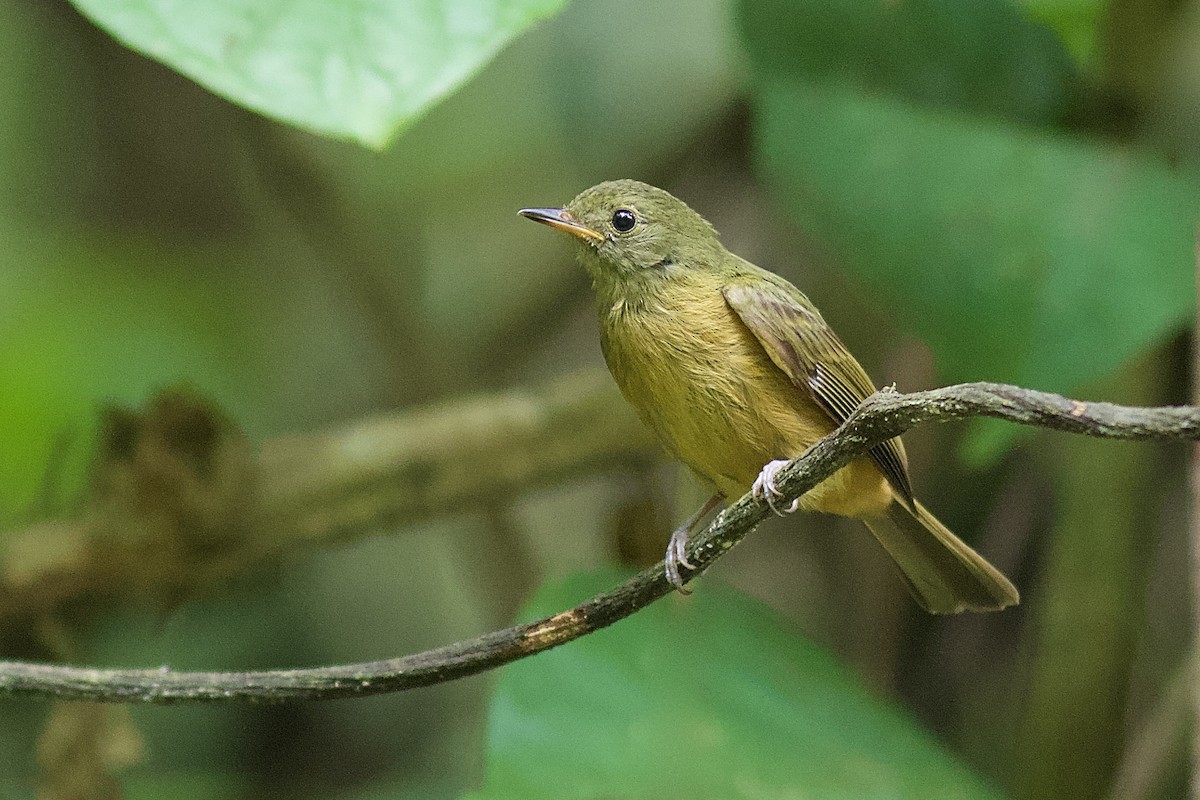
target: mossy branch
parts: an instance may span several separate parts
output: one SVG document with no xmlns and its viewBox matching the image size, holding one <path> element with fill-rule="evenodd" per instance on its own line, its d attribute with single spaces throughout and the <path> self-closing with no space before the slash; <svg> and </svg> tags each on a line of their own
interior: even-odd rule
<svg viewBox="0 0 1200 800">
<path fill-rule="evenodd" d="M 624 584 L 553 616 L 486 634 L 475 639 L 400 658 L 334 667 L 254 672 L 175 672 L 167 667 L 145 670 L 110 670 L 21 662 L 0 662 L 0 694 L 111 702 L 183 703 L 188 702 L 276 702 L 370 695 L 421 687 L 475 674 L 565 643 L 616 622 L 670 592 L 661 563 L 638 574 Z M 905 395 L 888 389 L 869 397 L 848 421 L 780 472 L 778 486 L 789 499 L 795 498 L 871 447 L 924 422 L 990 416 L 1024 424 L 1103 438 L 1200 440 L 1200 407 L 1137 408 L 1077 401 L 1053 394 L 997 384 L 973 383 Z M 697 570 L 684 572 L 687 578 L 709 567 L 770 513 L 765 504 L 746 495 L 717 516 L 702 534 L 693 538 L 688 553 Z"/>
</svg>

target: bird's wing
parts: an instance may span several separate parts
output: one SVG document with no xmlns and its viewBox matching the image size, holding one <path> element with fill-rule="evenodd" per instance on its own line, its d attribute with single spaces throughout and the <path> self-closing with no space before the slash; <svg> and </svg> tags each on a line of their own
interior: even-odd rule
<svg viewBox="0 0 1200 800">
<path fill-rule="evenodd" d="M 807 392 L 828 414 L 836 424 L 842 423 L 864 399 L 876 391 L 868 375 L 804 295 L 774 275 L 756 269 L 755 273 L 735 278 L 723 289 L 725 300 L 767 352 L 771 360 L 800 391 Z M 911 508 L 914 502 L 905 457 L 897 438 L 870 449 L 869 454 L 889 482 Z"/>
</svg>

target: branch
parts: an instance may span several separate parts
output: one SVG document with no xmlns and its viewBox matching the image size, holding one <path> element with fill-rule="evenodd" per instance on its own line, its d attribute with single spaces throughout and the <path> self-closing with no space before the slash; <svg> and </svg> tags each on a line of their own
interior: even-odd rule
<svg viewBox="0 0 1200 800">
<path fill-rule="evenodd" d="M 660 562 L 624 583 L 573 608 L 539 620 L 493 632 L 467 641 L 396 659 L 323 668 L 255 672 L 182 673 L 165 667 L 155 670 L 109 670 L 20 662 L 0 662 L 0 695 L 25 695 L 94 701 L 163 703 L 313 700 L 386 693 L 435 684 L 482 672 L 570 641 L 616 622 L 671 592 Z M 868 449 L 923 422 L 990 416 L 1041 427 L 1113 439 L 1200 439 L 1200 407 L 1139 408 L 1075 401 L 1053 394 L 997 384 L 975 383 L 910 394 L 884 390 L 867 399 L 848 421 L 779 473 L 778 486 L 791 501 Z M 698 568 L 683 572 L 688 579 L 710 566 L 770 513 L 766 505 L 746 495 L 724 511 L 688 547 L 688 557 Z"/>
<path fill-rule="evenodd" d="M 515 389 L 367 419 L 324 432 L 272 438 L 256 449 L 207 402 L 185 391 L 162 392 L 144 412 L 110 411 L 91 498 L 79 517 L 45 521 L 7 533 L 0 554 L 0 631 L 29 629 L 35 620 L 54 616 L 62 609 L 101 609 L 135 593 L 141 600 L 160 599 L 164 606 L 306 547 L 326 546 L 389 531 L 408 521 L 469 510 L 482 497 L 504 497 L 580 475 L 646 460 L 655 452 L 653 442 L 603 370 L 589 370 L 561 377 L 533 389 Z"/>
</svg>

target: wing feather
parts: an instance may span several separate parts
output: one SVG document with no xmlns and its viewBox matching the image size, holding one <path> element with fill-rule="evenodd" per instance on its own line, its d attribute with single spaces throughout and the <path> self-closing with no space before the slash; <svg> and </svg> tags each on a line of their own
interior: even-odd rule
<svg viewBox="0 0 1200 800">
<path fill-rule="evenodd" d="M 755 273 L 734 280 L 723 289 L 726 301 L 763 347 L 772 361 L 798 389 L 808 393 L 836 424 L 840 424 L 876 389 L 868 375 L 804 295 L 777 276 L 755 268 Z M 914 503 L 905 457 L 896 438 L 870 449 L 869 454 L 892 486 L 909 506 Z"/>
</svg>

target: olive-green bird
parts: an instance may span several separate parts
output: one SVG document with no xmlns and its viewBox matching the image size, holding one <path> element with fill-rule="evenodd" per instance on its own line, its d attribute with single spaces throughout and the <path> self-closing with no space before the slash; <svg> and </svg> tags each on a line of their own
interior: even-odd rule
<svg viewBox="0 0 1200 800">
<path fill-rule="evenodd" d="M 774 505 L 776 472 L 840 424 L 876 387 L 805 295 L 787 281 L 732 254 L 720 242 L 714 228 L 696 212 L 666 191 L 632 180 L 616 180 L 587 189 L 563 208 L 525 208 L 519 214 L 572 234 L 580 244 L 580 259 L 592 278 L 597 296 L 603 354 L 620 390 L 669 451 L 716 491 L 711 501 L 673 534 L 666 556 L 667 577 L 682 590 L 680 565 L 690 568 L 684 551 L 689 533 L 719 502 L 751 491 Z M 801 508 L 861 519 L 893 558 L 917 602 L 930 613 L 996 610 L 1019 602 L 1015 586 L 932 516 L 912 495 L 903 445 L 894 438 L 830 476 L 787 509 Z"/>
</svg>

